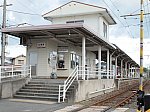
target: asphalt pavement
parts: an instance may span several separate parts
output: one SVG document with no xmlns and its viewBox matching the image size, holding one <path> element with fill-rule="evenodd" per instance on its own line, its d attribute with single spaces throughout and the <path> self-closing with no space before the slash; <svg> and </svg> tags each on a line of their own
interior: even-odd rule
<svg viewBox="0 0 150 112">
<path fill-rule="evenodd" d="M 26 102 L 20 101 L 13 101 L 9 99 L 3 99 L 1 100 L 0 101 L 0 112 L 53 112 L 59 109 L 63 108 L 67 106 L 69 106 L 69 104 L 65 103 L 57 103 L 51 102 L 53 103 L 46 103 L 48 104 L 44 103 L 38 103 L 38 101 L 36 102 L 30 102 L 24 101 Z"/>
</svg>

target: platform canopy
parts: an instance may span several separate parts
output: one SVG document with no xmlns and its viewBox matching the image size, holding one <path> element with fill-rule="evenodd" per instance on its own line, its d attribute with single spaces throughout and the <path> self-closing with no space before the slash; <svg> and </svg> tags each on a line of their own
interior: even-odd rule
<svg viewBox="0 0 150 112">
<path fill-rule="evenodd" d="M 113 54 L 117 56 L 119 54 L 121 55 L 120 58 L 127 58 L 125 59 L 131 62 L 132 61 L 134 65 L 138 66 L 138 64 L 134 61 L 124 52 L 118 47 L 116 45 L 112 44 L 107 40 L 104 38 L 99 36 L 92 30 L 83 24 L 75 23 L 71 24 L 64 24 L 46 25 L 30 26 L 22 27 L 3 28 L 2 31 L 2 32 L 19 38 L 24 41 L 23 38 L 24 39 L 26 40 L 31 39 L 41 39 L 52 38 L 59 41 L 69 44 L 82 47 L 82 37 L 85 37 L 86 39 L 86 45 L 87 49 L 93 51 L 93 52 L 97 51 L 97 49 L 99 45 L 103 47 L 104 48 L 109 49 L 110 53 L 116 52 Z M 25 40 L 25 44 L 24 42 L 22 44 L 27 46 L 28 44 Z"/>
<path fill-rule="evenodd" d="M 15 36 L 20 38 L 35 39 L 53 38 L 54 38 L 61 41 L 69 43 L 73 45 L 80 46 L 82 45 L 82 37 L 84 36 L 86 39 L 86 46 L 88 47 L 92 46 L 99 45 L 103 46 L 111 50 L 114 50 L 115 48 L 115 46 L 107 41 L 106 39 L 97 36 L 96 33 L 91 30 L 86 26 L 82 24 L 78 24 L 76 23 L 74 24 L 64 24 L 46 25 L 32 26 L 22 27 L 18 27 L 2 29 L 2 32 L 7 34 Z"/>
</svg>

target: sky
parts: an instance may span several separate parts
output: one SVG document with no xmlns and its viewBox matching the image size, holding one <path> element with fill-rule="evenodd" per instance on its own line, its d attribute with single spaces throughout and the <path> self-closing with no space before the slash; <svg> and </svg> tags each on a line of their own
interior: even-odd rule
<svg viewBox="0 0 150 112">
<path fill-rule="evenodd" d="M 133 59 L 138 63 L 140 62 L 139 54 L 140 48 L 139 49 L 140 43 L 139 45 L 140 40 L 139 33 L 140 29 L 139 22 L 140 24 L 139 16 L 129 17 L 124 18 L 119 16 L 130 14 L 136 14 L 140 13 L 140 0 L 89 0 L 76 0 L 78 1 L 103 7 L 107 8 L 108 10 L 116 21 L 117 23 L 116 25 L 110 26 L 109 35 L 109 40 L 110 42 L 115 44 L 118 46 L 128 54 Z M 43 19 L 41 15 L 53 9 L 70 1 L 71 0 L 7 0 L 7 4 L 13 4 L 12 6 L 8 6 L 7 9 L 7 27 L 17 26 L 18 24 L 27 23 L 29 24 L 27 25 L 33 25 L 52 24 L 48 21 Z M 146 66 L 150 65 L 150 35 L 150 15 L 146 15 L 144 19 L 144 33 L 145 31 L 144 38 L 144 66 Z M 22 54 L 26 55 L 26 48 L 20 45 L 19 44 L 19 40 L 18 38 L 9 36 L 8 43 L 6 50 L 7 51 L 6 56 L 14 57 L 19 55 Z M 144 0 L 144 9 L 145 13 L 150 12 L 150 1 L 148 0 Z M 2 15 L 2 7 L 0 7 L 0 15 Z M 4 0 L 0 0 L 0 5 L 2 5 Z M 0 16 L 0 21 L 2 21 L 2 16 Z M 26 14 L 26 13 L 30 13 L 31 14 Z M 22 12 L 24 13 L 19 13 Z"/>
</svg>

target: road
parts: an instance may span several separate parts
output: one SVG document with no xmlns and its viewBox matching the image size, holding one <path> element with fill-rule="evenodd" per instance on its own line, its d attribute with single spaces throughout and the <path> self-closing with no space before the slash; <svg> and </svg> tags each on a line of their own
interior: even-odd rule
<svg viewBox="0 0 150 112">
<path fill-rule="evenodd" d="M 59 109 L 66 107 L 68 104 L 63 103 L 63 104 L 54 103 L 50 104 L 46 104 L 30 103 L 20 102 L 16 101 L 18 102 L 11 101 L 8 99 L 2 99 L 4 100 L 0 100 L 0 112 L 52 112 Z"/>
</svg>

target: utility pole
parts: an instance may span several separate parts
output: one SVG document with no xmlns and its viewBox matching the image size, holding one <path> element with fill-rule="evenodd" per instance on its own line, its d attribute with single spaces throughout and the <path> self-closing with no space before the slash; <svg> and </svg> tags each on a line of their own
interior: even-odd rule
<svg viewBox="0 0 150 112">
<path fill-rule="evenodd" d="M 143 83 L 143 45 L 144 31 L 143 27 L 144 15 L 146 15 L 150 14 L 150 13 L 148 13 L 144 14 L 144 10 L 142 9 L 144 9 L 143 4 L 144 6 L 144 0 L 141 0 L 140 5 L 140 11 L 141 9 L 140 14 L 128 15 L 121 16 L 121 17 L 132 16 L 136 16 L 140 15 L 140 76 L 139 83 L 140 81 L 139 89 L 137 93 L 138 95 L 137 100 L 138 102 L 137 103 L 138 107 L 137 112 L 143 112 L 144 108 L 143 110 L 144 102 L 144 98 Z"/>
<path fill-rule="evenodd" d="M 141 11 L 140 12 L 140 78 L 139 82 L 140 80 L 139 91 L 137 92 L 138 96 L 137 98 L 138 104 L 137 102 L 138 107 L 137 112 L 141 112 L 145 109 L 143 109 L 144 103 L 144 98 L 143 83 L 143 45 L 144 31 L 143 27 L 144 13 L 144 9 L 143 11 L 144 7 L 143 9 L 144 2 L 143 4 L 144 0 L 141 0 L 140 7 Z"/>
<path fill-rule="evenodd" d="M 4 66 L 5 62 L 5 47 L 6 41 L 5 43 L 6 35 L 7 34 L 2 33 L 1 42 L 1 66 Z M 6 0 L 4 0 L 3 7 L 3 17 L 2 28 L 5 28 L 6 26 Z"/>
<path fill-rule="evenodd" d="M 4 66 L 5 62 L 5 52 L 6 40 L 7 36 L 6 38 L 6 34 L 2 33 L 1 42 L 1 66 Z M 6 0 L 4 0 L 3 5 L 1 6 L 0 7 L 4 7 L 3 8 L 3 17 L 2 28 L 6 28 L 6 6 L 11 6 L 12 4 L 7 5 L 6 2 Z"/>
</svg>

